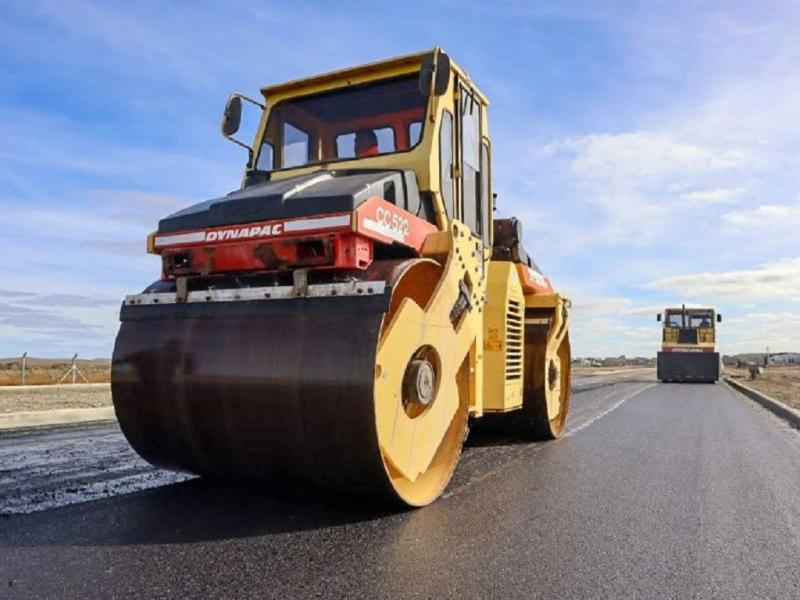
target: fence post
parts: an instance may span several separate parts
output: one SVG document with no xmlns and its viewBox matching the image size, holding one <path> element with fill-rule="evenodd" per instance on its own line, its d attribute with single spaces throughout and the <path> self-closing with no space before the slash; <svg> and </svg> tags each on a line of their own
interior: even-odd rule
<svg viewBox="0 0 800 600">
<path fill-rule="evenodd" d="M 26 364 L 27 352 L 24 352 L 21 358 L 21 384 L 24 385 L 26 384 Z"/>
<path fill-rule="evenodd" d="M 70 367 L 59 380 L 58 383 L 60 383 L 69 376 L 71 375 L 71 382 L 74 384 L 78 375 L 86 384 L 88 381 L 78 368 L 77 365 L 77 359 L 78 355 L 76 352 L 72 358 L 71 366 Z"/>
</svg>

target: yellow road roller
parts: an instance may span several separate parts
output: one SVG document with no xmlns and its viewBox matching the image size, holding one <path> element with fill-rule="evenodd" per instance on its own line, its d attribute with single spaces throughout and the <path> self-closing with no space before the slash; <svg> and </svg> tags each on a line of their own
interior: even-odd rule
<svg viewBox="0 0 800 600">
<path fill-rule="evenodd" d="M 657 354 L 657 378 L 663 382 L 715 382 L 720 379 L 721 363 L 719 352 L 715 351 L 716 335 L 716 323 L 723 319 L 713 308 L 688 308 L 683 304 L 680 308 L 669 308 L 664 311 L 663 316 L 662 349 Z M 658 313 L 657 320 L 662 322 L 662 313 Z"/>
<path fill-rule="evenodd" d="M 245 147 L 249 156 L 240 189 L 168 215 L 148 238 L 148 251 L 161 257 L 161 277 L 142 292 L 124 299 L 113 356 L 112 395 L 121 430 L 139 454 L 154 465 L 214 477 L 279 481 L 288 477 L 414 506 L 424 506 L 439 497 L 456 467 L 471 418 L 515 411 L 520 418 L 508 418 L 532 438 L 553 439 L 564 435 L 570 397 L 569 300 L 558 293 L 523 248 L 521 223 L 513 218 L 495 219 L 487 98 L 445 52 L 438 49 L 263 88 L 260 99 L 231 94 L 223 113 L 222 135 Z M 244 106 L 261 113 L 253 141 L 237 138 Z"/>
</svg>

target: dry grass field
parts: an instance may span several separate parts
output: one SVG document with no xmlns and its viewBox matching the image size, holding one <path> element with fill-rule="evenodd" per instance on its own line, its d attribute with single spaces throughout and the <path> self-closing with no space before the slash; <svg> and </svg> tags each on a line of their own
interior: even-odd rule
<svg viewBox="0 0 800 600">
<path fill-rule="evenodd" d="M 765 369 L 763 374 L 753 380 L 749 380 L 749 375 L 744 369 L 726 368 L 725 373 L 731 377 L 740 381 L 746 385 L 795 408 L 800 409 L 800 366 L 790 366 L 780 367 L 774 366 Z"/>
<path fill-rule="evenodd" d="M 112 405 L 110 388 L 109 384 L 65 384 L 61 385 L 33 386 L 31 387 L 11 386 L 0 387 L 0 414 L 13 413 L 23 411 L 43 411 L 61 409 L 78 409 L 103 407 Z"/>
<path fill-rule="evenodd" d="M 70 367 L 71 359 L 42 359 L 28 357 L 27 361 L 26 376 L 26 384 L 32 385 L 57 383 Z M 104 383 L 110 381 L 110 360 L 106 359 L 83 360 L 79 359 L 76 365 L 89 383 Z M 21 362 L 19 358 L 0 359 L 0 386 L 21 385 Z M 76 381 L 82 382 L 79 376 Z M 68 377 L 66 382 L 72 381 Z"/>
</svg>

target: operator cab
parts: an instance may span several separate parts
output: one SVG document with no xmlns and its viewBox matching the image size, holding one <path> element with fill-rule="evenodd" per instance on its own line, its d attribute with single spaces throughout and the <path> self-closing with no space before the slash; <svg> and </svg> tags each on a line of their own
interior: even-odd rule
<svg viewBox="0 0 800 600">
<path fill-rule="evenodd" d="M 681 308 L 667 309 L 664 315 L 663 342 L 690 345 L 701 343 L 713 343 L 715 339 L 715 322 L 721 322 L 721 315 L 709 308 L 687 308 L 683 305 Z M 657 316 L 658 321 L 663 320 L 660 312 Z"/>
<path fill-rule="evenodd" d="M 491 186 L 490 144 L 487 113 L 488 101 L 464 72 L 439 48 L 426 52 L 262 88 L 264 104 L 235 93 L 229 98 L 222 124 L 222 135 L 248 149 L 249 158 L 244 180 L 244 188 L 325 171 L 337 178 L 370 171 L 401 172 L 405 181 L 416 180 L 409 188 L 388 201 L 446 230 L 454 218 L 464 223 L 475 236 L 481 238 L 486 249 L 491 248 L 493 198 Z M 262 115 L 252 146 L 234 138 L 240 122 L 242 100 L 260 107 Z M 377 141 L 368 151 L 357 152 L 357 136 L 366 135 Z M 418 189 L 419 199 L 414 198 L 411 187 Z"/>
<path fill-rule="evenodd" d="M 695 309 L 683 307 L 679 309 L 667 309 L 665 312 L 665 327 L 685 329 L 700 329 L 715 328 L 715 313 L 713 309 Z M 717 323 L 721 321 L 721 315 L 717 314 L 716 319 Z M 661 314 L 658 313 L 657 320 L 661 322 Z"/>
</svg>

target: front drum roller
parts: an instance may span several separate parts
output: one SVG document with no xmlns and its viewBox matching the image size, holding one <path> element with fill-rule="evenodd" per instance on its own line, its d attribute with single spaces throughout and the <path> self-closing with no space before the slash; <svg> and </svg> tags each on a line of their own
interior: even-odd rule
<svg viewBox="0 0 800 600">
<path fill-rule="evenodd" d="M 296 476 L 347 492 L 386 496 L 412 506 L 426 505 L 438 497 L 447 484 L 458 461 L 466 429 L 468 396 L 467 349 L 459 348 L 446 310 L 437 304 L 435 291 L 443 269 L 433 260 L 416 259 L 394 266 L 384 295 L 124 306 L 113 358 L 112 395 L 121 430 L 138 453 L 156 466 L 216 477 L 270 480 Z"/>
</svg>

